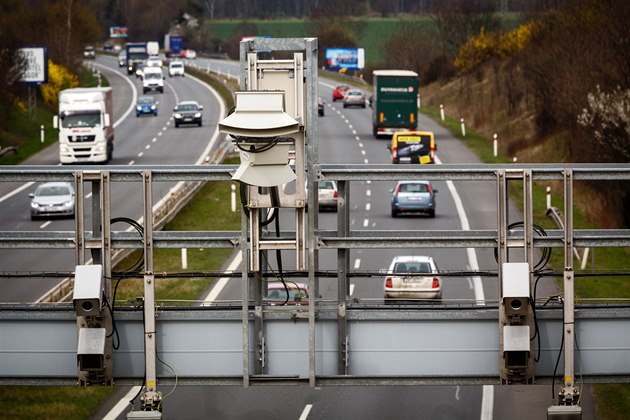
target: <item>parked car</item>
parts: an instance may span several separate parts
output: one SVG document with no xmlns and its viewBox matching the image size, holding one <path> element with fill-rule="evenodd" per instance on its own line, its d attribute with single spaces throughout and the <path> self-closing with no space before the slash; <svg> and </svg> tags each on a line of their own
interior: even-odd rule
<svg viewBox="0 0 630 420">
<path fill-rule="evenodd" d="M 172 61 L 169 63 L 169 67 L 168 72 L 170 77 L 178 76 L 178 75 L 183 77 L 185 72 L 184 70 L 184 66 L 183 62 L 179 61 Z"/>
<path fill-rule="evenodd" d="M 384 281 L 384 295 L 387 304 L 389 299 L 432 300 L 441 300 L 442 294 L 442 279 L 438 276 L 439 271 L 433 258 L 429 256 L 397 256 L 392 261 L 387 271 Z"/>
<path fill-rule="evenodd" d="M 426 214 L 430 217 L 435 217 L 436 206 L 435 195 L 438 191 L 433 189 L 429 181 L 412 181 L 399 181 L 396 186 L 391 192 L 391 216 L 396 217 L 402 213 L 417 213 Z"/>
<path fill-rule="evenodd" d="M 324 116 L 325 114 L 324 107 L 324 103 L 322 99 L 320 98 L 317 99 L 318 115 L 320 116 Z"/>
<path fill-rule="evenodd" d="M 136 116 L 139 117 L 140 115 L 151 114 L 154 116 L 158 116 L 158 108 L 159 102 L 155 100 L 155 98 L 151 96 L 139 96 L 136 105 Z"/>
<path fill-rule="evenodd" d="M 180 58 L 195 59 L 196 59 L 196 51 L 191 49 L 185 49 L 180 52 Z"/>
<path fill-rule="evenodd" d="M 366 107 L 366 96 L 362 91 L 353 89 L 347 91 L 343 99 L 343 107 L 346 108 L 352 106 L 356 106 L 364 108 Z"/>
<path fill-rule="evenodd" d="M 34 193 L 28 194 L 31 199 L 30 212 L 31 220 L 47 216 L 59 216 L 74 217 L 75 213 L 75 195 L 74 188 L 70 182 L 49 182 L 41 184 L 37 187 Z"/>
<path fill-rule="evenodd" d="M 338 100 L 343 100 L 344 97 L 346 92 L 350 89 L 350 86 L 346 85 L 339 85 L 334 88 L 332 96 L 333 103 L 334 102 Z"/>
<path fill-rule="evenodd" d="M 124 67 L 126 64 L 126 51 L 122 50 L 118 55 L 118 63 L 119 67 Z"/>
<path fill-rule="evenodd" d="M 200 128 L 202 125 L 202 113 L 203 107 L 195 101 L 184 101 L 179 103 L 174 107 L 173 111 L 173 115 L 175 123 L 175 127 L 178 128 L 182 124 L 197 124 Z"/>
<path fill-rule="evenodd" d="M 268 283 L 267 287 L 267 291 L 263 301 L 271 305 L 303 305 L 308 304 L 308 299 L 309 297 L 307 284 L 303 283 L 297 283 L 289 281 L 285 281 L 285 283 L 278 281 Z M 287 290 L 288 292 L 288 300 L 287 297 Z"/>
</svg>

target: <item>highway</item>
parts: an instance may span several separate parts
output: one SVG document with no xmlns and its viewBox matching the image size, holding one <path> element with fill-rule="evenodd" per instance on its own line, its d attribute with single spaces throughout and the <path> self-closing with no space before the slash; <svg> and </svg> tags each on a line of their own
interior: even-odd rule
<svg viewBox="0 0 630 420">
<path fill-rule="evenodd" d="M 294 387 L 269 385 L 248 387 L 180 387 L 163 403 L 163 418 L 208 419 L 319 419 L 342 418 L 347 419 L 384 418 L 411 419 L 519 419 L 542 418 L 551 402 L 550 386 L 509 387 L 451 386 Z M 209 153 L 209 145 L 226 140 L 214 137 L 217 123 L 225 113 L 212 93 L 190 77 L 166 79 L 165 94 L 154 94 L 160 102 L 159 116 L 138 118 L 127 110 L 133 105 L 140 83 L 119 70 L 113 57 L 99 57 L 96 61 L 115 89 L 116 146 L 113 165 L 198 163 Z M 437 213 L 435 219 L 419 216 L 391 218 L 389 208 L 391 182 L 351 183 L 351 230 L 496 229 L 496 198 L 494 186 L 481 183 L 457 183 L 437 182 Z M 344 109 L 340 102 L 333 103 L 330 96 L 335 82 L 320 78 L 318 95 L 326 101 L 326 115 L 318 119 L 319 162 L 335 164 L 389 164 L 386 139 L 375 139 L 371 133 L 370 109 Z M 432 254 L 441 270 L 497 269 L 492 250 L 428 249 L 424 250 L 352 250 L 350 269 L 373 271 L 387 268 L 393 256 L 404 253 Z M 34 184 L 9 197 L 16 185 L 0 185 L 0 230 L 73 230 L 72 220 L 29 221 L 27 193 L 34 191 Z M 74 252 L 42 250 L 24 251 L 0 250 L 3 271 L 74 271 Z M 443 299 L 448 302 L 472 302 L 481 298 L 495 302 L 498 296 L 497 279 L 449 278 L 444 281 Z M 420 115 L 420 127 L 435 132 L 439 159 L 442 163 L 479 163 L 477 158 L 438 124 Z M 25 302 L 38 300 L 57 280 L 24 279 L 4 287 L 0 302 Z M 204 126 L 174 129 L 170 111 L 177 100 L 195 99 L 204 105 Z M 115 188 L 112 215 L 140 218 L 142 192 L 125 185 Z M 96 417 L 124 419 L 129 408 L 124 401 L 137 392 L 137 388 L 120 387 L 119 391 L 102 408 Z M 361 301 L 382 300 L 382 278 L 353 280 L 351 295 Z M 223 73 L 238 74 L 238 63 L 198 58 L 195 62 L 202 68 L 210 67 Z M 218 295 L 217 300 L 241 299 L 240 281 L 229 281 Z M 337 287 L 334 279 L 320 279 L 320 293 L 324 299 L 337 299 Z M 320 255 L 320 269 L 336 269 L 336 251 L 323 251 Z M 33 163 L 56 165 L 56 151 L 54 146 L 34 158 Z M 336 229 L 336 213 L 321 213 L 319 217 L 321 229 Z M 157 202 L 173 185 L 162 185 L 154 193 Z M 540 294 L 553 292 L 555 286 L 545 283 Z M 123 401 L 123 411 L 110 411 L 118 401 Z M 521 220 L 516 209 L 511 209 L 511 221 Z M 596 418 L 585 410 L 583 419 Z M 165 386 L 159 389 L 166 395 L 171 387 Z M 588 393 L 583 406 L 591 406 Z M 289 226 L 290 218 L 282 218 Z M 285 261 L 291 261 L 289 252 Z"/>
</svg>

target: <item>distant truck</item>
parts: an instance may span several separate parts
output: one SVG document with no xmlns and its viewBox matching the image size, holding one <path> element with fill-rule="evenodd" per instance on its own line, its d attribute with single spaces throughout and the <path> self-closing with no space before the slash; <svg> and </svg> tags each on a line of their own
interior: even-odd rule
<svg viewBox="0 0 630 420">
<path fill-rule="evenodd" d="M 53 126 L 59 130 L 59 155 L 61 164 L 80 163 L 106 163 L 112 159 L 114 146 L 114 130 L 111 120 L 113 116 L 112 87 L 101 87 L 99 88 L 77 88 L 62 90 L 59 94 L 59 113 L 53 117 Z"/>
<path fill-rule="evenodd" d="M 159 54 L 159 43 L 156 41 L 150 41 L 152 42 L 147 42 L 147 54 L 150 56 L 154 56 Z"/>
<path fill-rule="evenodd" d="M 417 127 L 417 99 L 419 83 L 418 74 L 412 71 L 404 70 L 375 70 L 373 74 L 373 94 L 371 100 L 373 127 L 373 135 L 378 138 L 380 136 L 389 136 L 398 131 L 415 131 Z"/>
<path fill-rule="evenodd" d="M 164 40 L 164 54 L 168 57 L 174 56 L 178 58 L 183 48 L 183 35 L 166 34 Z"/>
<path fill-rule="evenodd" d="M 149 54 L 148 55 L 147 43 L 141 42 L 135 42 L 131 43 L 126 43 L 126 66 L 128 74 L 134 74 L 138 68 L 142 67 L 148 58 Z"/>
</svg>

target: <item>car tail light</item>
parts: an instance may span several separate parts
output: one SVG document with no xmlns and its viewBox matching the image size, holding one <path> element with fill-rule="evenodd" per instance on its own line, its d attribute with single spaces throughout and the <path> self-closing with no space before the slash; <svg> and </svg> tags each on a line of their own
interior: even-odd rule
<svg viewBox="0 0 630 420">
<path fill-rule="evenodd" d="M 384 113 L 382 112 L 380 113 L 379 114 L 379 122 L 381 122 L 381 124 L 384 120 Z"/>
<path fill-rule="evenodd" d="M 440 287 L 439 283 L 439 279 L 436 277 L 434 277 L 433 280 L 432 284 L 432 288 L 438 288 Z"/>
<path fill-rule="evenodd" d="M 427 184 L 427 192 L 431 193 L 432 190 L 431 185 Z"/>
<path fill-rule="evenodd" d="M 392 288 L 393 286 L 392 281 L 393 280 L 389 277 L 386 278 L 385 288 Z"/>
<path fill-rule="evenodd" d="M 336 200 L 338 197 L 338 191 L 334 191 L 333 196 Z"/>
<path fill-rule="evenodd" d="M 410 122 L 413 123 L 415 122 L 415 115 L 414 113 L 410 113 Z"/>
<path fill-rule="evenodd" d="M 401 187 L 401 186 L 399 183 L 396 188 L 395 195 L 397 197 L 400 191 Z"/>
</svg>

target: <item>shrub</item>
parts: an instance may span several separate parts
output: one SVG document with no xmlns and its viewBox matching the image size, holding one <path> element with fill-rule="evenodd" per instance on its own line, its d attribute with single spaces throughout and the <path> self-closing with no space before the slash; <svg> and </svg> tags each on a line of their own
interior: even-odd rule
<svg viewBox="0 0 630 420">
<path fill-rule="evenodd" d="M 69 88 L 73 88 L 78 86 L 78 77 L 62 66 L 55 64 L 50 60 L 48 62 L 49 69 L 48 70 L 48 83 L 40 86 L 43 99 L 47 106 L 54 110 L 57 106 L 58 95 L 61 90 Z"/>
</svg>

